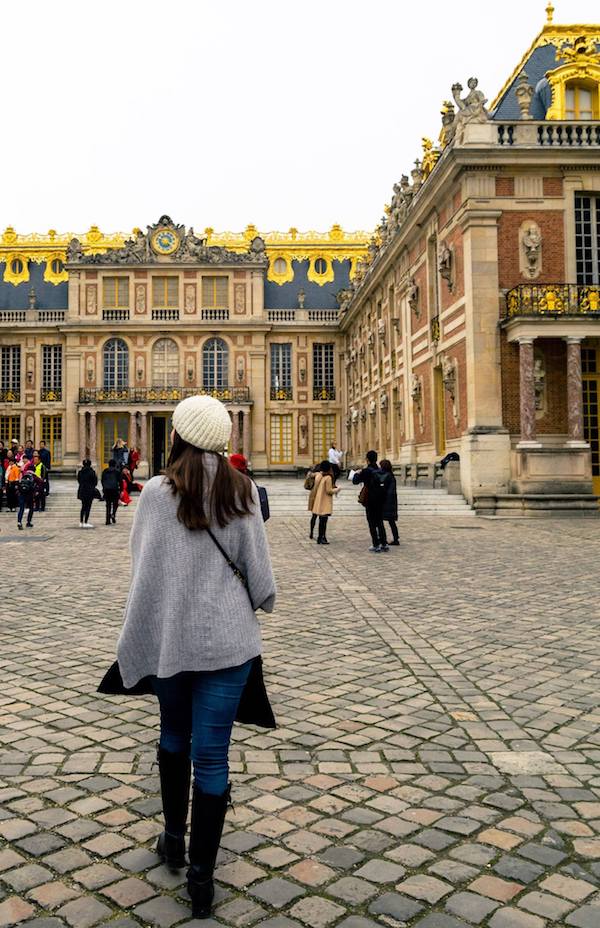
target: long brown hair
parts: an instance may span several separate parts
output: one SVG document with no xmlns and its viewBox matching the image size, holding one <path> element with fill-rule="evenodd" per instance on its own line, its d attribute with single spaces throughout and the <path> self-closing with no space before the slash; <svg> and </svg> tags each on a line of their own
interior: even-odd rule
<svg viewBox="0 0 600 928">
<path fill-rule="evenodd" d="M 178 520 L 190 530 L 207 529 L 213 520 L 222 528 L 234 518 L 249 515 L 252 511 L 251 480 L 234 469 L 222 455 L 216 453 L 216 471 L 214 476 L 207 471 L 205 455 L 210 454 L 186 442 L 175 432 L 173 445 L 169 457 L 165 474 L 174 495 L 180 497 L 177 512 Z"/>
</svg>

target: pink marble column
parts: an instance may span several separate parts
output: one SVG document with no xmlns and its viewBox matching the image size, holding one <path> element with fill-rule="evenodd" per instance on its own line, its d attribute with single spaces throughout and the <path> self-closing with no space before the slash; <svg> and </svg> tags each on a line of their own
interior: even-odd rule
<svg viewBox="0 0 600 928">
<path fill-rule="evenodd" d="M 246 459 L 250 460 L 251 451 L 250 418 L 249 410 L 243 410 L 243 454 Z"/>
<path fill-rule="evenodd" d="M 517 447 L 523 448 L 540 446 L 536 439 L 536 414 L 535 399 L 533 338 L 519 338 L 520 376 L 519 388 L 520 392 L 520 440 Z"/>
<path fill-rule="evenodd" d="M 137 412 L 130 412 L 129 442 L 129 448 L 132 449 L 137 446 Z"/>
<path fill-rule="evenodd" d="M 94 408 L 90 413 L 89 441 L 90 457 L 93 463 L 97 463 L 97 413 Z"/>
<path fill-rule="evenodd" d="M 147 413 L 143 411 L 140 415 L 140 436 L 139 440 L 140 444 L 140 460 L 147 463 L 148 455 L 147 426 Z"/>
<path fill-rule="evenodd" d="M 88 456 L 87 437 L 86 415 L 87 415 L 85 410 L 79 410 L 79 456 L 81 461 Z"/>
<path fill-rule="evenodd" d="M 232 424 L 231 447 L 232 453 L 239 453 L 239 412 L 236 408 L 231 411 Z"/>
<path fill-rule="evenodd" d="M 568 445 L 578 447 L 587 446 L 584 440 L 583 427 L 582 380 L 581 355 L 581 339 L 577 337 L 567 337 L 567 397 L 568 419 Z"/>
</svg>

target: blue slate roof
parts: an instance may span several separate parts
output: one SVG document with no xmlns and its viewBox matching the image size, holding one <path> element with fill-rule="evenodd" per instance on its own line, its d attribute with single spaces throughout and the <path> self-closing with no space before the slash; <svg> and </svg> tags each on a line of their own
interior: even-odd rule
<svg viewBox="0 0 600 928">
<path fill-rule="evenodd" d="M 0 262 L 0 309 L 27 309 L 29 305 L 29 293 L 32 286 L 36 293 L 36 308 L 41 309 L 68 309 L 68 285 L 66 281 L 55 285 L 43 279 L 45 268 L 45 263 L 40 264 L 29 262 L 29 280 L 16 286 L 3 280 L 6 267 L 5 262 Z"/>
<path fill-rule="evenodd" d="M 543 45 L 534 49 L 503 95 L 492 115 L 495 120 L 521 120 L 521 111 L 515 93 L 515 89 L 518 79 L 523 70 L 527 75 L 529 84 L 535 88 L 535 92 L 530 109 L 531 116 L 537 120 L 545 119 L 547 110 L 551 102 L 551 94 L 549 84 L 545 76 L 547 71 L 552 70 L 565 62 L 554 45 Z"/>
<path fill-rule="evenodd" d="M 292 261 L 294 273 L 293 281 L 280 285 L 265 278 L 265 309 L 272 309 L 296 308 L 298 304 L 298 291 L 303 288 L 305 295 L 304 308 L 309 309 L 322 309 L 337 308 L 336 293 L 348 287 L 350 282 L 350 268 L 351 262 L 347 260 L 340 261 L 334 260 L 332 264 L 335 276 L 334 281 L 321 285 L 308 280 L 309 260 Z"/>
</svg>

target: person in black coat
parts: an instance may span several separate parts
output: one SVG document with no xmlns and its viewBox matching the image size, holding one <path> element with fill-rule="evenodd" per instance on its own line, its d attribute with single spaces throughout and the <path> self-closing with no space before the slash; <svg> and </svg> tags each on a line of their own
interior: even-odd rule
<svg viewBox="0 0 600 928">
<path fill-rule="evenodd" d="M 399 546 L 399 535 L 397 525 L 398 515 L 397 490 L 396 479 L 392 470 L 392 465 L 390 461 L 383 458 L 380 462 L 380 469 L 383 475 L 382 482 L 385 492 L 383 504 L 383 520 L 389 523 L 393 539 L 391 544 L 395 546 Z"/>
<path fill-rule="evenodd" d="M 113 458 L 109 460 L 109 466 L 103 470 L 101 480 L 106 507 L 106 525 L 112 524 L 116 524 L 116 513 L 118 508 L 121 489 L 121 474 L 118 468 L 116 460 Z"/>
<path fill-rule="evenodd" d="M 88 521 L 93 501 L 97 494 L 96 488 L 98 481 L 97 475 L 91 464 L 90 459 L 83 459 L 82 466 L 77 476 L 78 484 L 78 489 L 77 498 L 81 501 L 80 528 L 93 528 L 92 524 Z"/>
<path fill-rule="evenodd" d="M 363 484 L 366 488 L 366 499 L 365 512 L 371 536 L 372 544 L 368 550 L 374 553 L 389 552 L 383 521 L 383 506 L 384 494 L 379 477 L 381 472 L 377 464 L 377 451 L 369 450 L 366 455 L 367 466 L 353 475 L 352 483 L 356 485 Z"/>
</svg>

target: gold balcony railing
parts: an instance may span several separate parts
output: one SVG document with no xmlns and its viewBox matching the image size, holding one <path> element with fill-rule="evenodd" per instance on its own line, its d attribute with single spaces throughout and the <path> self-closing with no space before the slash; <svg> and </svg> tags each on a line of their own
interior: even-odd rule
<svg viewBox="0 0 600 928">
<path fill-rule="evenodd" d="M 180 387 L 158 388 L 96 388 L 92 389 L 80 388 L 79 393 L 79 403 L 92 405 L 101 404 L 174 404 L 187 397 L 200 394 L 212 396 L 224 402 L 248 403 L 250 399 L 249 387 L 227 386 L 214 388 L 194 388 Z"/>
<path fill-rule="evenodd" d="M 558 283 L 556 284 L 523 284 L 509 290 L 506 295 L 506 317 L 525 316 L 588 315 L 600 316 L 600 285 Z"/>
</svg>

